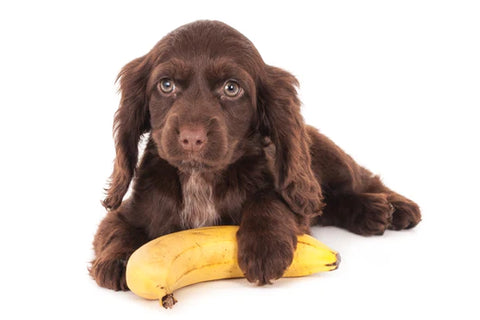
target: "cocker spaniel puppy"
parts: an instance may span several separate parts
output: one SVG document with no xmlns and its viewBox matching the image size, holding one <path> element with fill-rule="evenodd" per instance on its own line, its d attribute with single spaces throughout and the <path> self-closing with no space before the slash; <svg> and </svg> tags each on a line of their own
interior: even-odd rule
<svg viewBox="0 0 480 320">
<path fill-rule="evenodd" d="M 99 227 L 93 242 L 95 255 L 89 272 L 99 285 L 116 290 L 128 290 L 125 279 L 125 263 L 133 251 L 151 239 L 179 230 L 214 225 L 238 225 L 239 264 L 249 281 L 264 285 L 280 277 L 292 261 L 297 235 L 309 232 L 311 224 L 334 225 L 362 235 L 381 235 L 387 229 L 399 230 L 414 227 L 421 219 L 419 207 L 412 201 L 384 186 L 378 177 L 359 165 L 329 139 L 303 122 L 296 90 L 297 80 L 286 71 L 267 65 L 249 40 L 233 28 L 217 21 L 199 21 L 178 28 L 166 36 L 147 54 L 128 63 L 120 72 L 121 102 L 114 121 L 116 156 L 113 172 L 104 205 L 109 211 Z M 138 162 L 138 140 L 147 132 L 150 136 L 142 157 Z M 132 194 L 127 200 L 122 199 L 132 183 Z"/>
</svg>

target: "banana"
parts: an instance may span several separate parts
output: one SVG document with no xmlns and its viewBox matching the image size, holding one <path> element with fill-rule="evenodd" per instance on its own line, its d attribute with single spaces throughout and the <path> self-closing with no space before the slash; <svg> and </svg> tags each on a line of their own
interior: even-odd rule
<svg viewBox="0 0 480 320">
<path fill-rule="evenodd" d="M 153 300 L 158 299 L 165 308 L 170 308 L 177 302 L 173 296 L 173 292 L 178 289 L 196 283 L 212 280 L 231 278 L 239 278 L 244 276 L 237 263 L 237 245 L 236 234 L 239 226 L 214 226 L 187 230 L 169 234 L 162 236 L 147 243 L 135 251 L 129 259 L 126 268 L 126 279 L 129 289 L 137 295 L 144 298 Z M 286 271 L 283 277 L 295 277 L 308 275 L 322 271 L 336 270 L 340 262 L 340 256 L 318 240 L 308 235 L 300 235 L 298 239 L 297 246 L 292 263 Z"/>
</svg>

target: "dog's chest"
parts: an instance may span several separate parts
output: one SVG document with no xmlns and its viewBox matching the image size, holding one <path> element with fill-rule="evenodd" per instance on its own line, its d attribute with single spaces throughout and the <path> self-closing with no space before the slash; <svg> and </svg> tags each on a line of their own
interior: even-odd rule
<svg viewBox="0 0 480 320">
<path fill-rule="evenodd" d="M 219 218 L 218 214 L 216 210 L 213 198 L 213 186 L 205 180 L 198 172 L 192 172 L 188 177 L 184 177 L 182 184 L 183 202 L 183 207 L 181 213 L 181 220 L 183 228 L 195 228 L 214 225 L 218 222 Z"/>
</svg>

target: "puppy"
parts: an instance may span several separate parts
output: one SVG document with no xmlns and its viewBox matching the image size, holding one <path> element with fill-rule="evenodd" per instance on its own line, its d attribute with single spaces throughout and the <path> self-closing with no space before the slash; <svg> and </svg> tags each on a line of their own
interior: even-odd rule
<svg viewBox="0 0 480 320">
<path fill-rule="evenodd" d="M 113 173 L 104 204 L 108 212 L 98 229 L 93 243 L 95 255 L 89 272 L 100 286 L 116 290 L 128 290 L 125 279 L 125 264 L 132 252 L 148 241 L 165 234 L 185 229 L 216 225 L 240 225 L 237 237 L 239 249 L 238 262 L 248 280 L 262 285 L 280 277 L 292 261 L 297 234 L 308 233 L 312 224 L 334 225 L 362 235 L 381 235 L 387 229 L 399 230 L 414 227 L 421 219 L 419 207 L 412 201 L 384 186 L 378 177 L 359 165 L 329 139 L 303 122 L 296 90 L 297 80 L 284 70 L 265 64 L 255 47 L 247 38 L 229 26 L 217 21 L 199 21 L 181 27 L 168 34 L 145 55 L 130 62 L 120 71 L 121 102 L 114 121 L 116 156 Z M 138 162 L 138 141 L 147 132 L 148 140 L 142 159 Z M 131 197 L 122 200 L 131 183 Z"/>
</svg>

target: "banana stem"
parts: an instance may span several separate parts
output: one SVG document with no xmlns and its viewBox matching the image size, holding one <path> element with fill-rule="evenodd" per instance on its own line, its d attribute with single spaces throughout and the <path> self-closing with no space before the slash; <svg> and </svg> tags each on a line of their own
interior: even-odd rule
<svg viewBox="0 0 480 320">
<path fill-rule="evenodd" d="M 161 298 L 161 303 L 164 308 L 168 309 L 173 307 L 173 305 L 178 301 L 174 298 L 173 293 L 171 293 L 166 295 Z"/>
</svg>

